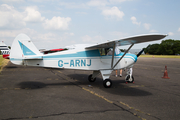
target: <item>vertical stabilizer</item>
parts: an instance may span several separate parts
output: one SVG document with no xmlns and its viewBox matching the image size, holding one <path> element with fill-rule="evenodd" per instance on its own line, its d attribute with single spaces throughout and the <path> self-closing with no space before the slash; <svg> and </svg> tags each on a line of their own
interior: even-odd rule
<svg viewBox="0 0 180 120">
<path fill-rule="evenodd" d="M 30 38 L 27 35 L 23 34 L 19 34 L 14 40 L 11 47 L 10 59 L 12 63 L 16 64 L 23 65 L 23 60 L 27 58 L 26 57 L 42 56 L 40 55 L 42 55 L 32 42 Z"/>
</svg>

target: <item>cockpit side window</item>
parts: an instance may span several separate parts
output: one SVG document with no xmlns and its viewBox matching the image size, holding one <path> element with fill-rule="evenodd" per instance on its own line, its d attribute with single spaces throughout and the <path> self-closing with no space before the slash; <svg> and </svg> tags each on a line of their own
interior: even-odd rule
<svg viewBox="0 0 180 120">
<path fill-rule="evenodd" d="M 111 49 L 113 48 L 99 48 L 99 52 L 101 56 L 106 56 L 110 50 Z"/>
<path fill-rule="evenodd" d="M 99 48 L 99 52 L 101 56 L 112 55 L 113 55 L 113 48 Z M 121 53 L 120 49 L 117 47 L 115 49 L 115 55 L 117 55 Z"/>
</svg>

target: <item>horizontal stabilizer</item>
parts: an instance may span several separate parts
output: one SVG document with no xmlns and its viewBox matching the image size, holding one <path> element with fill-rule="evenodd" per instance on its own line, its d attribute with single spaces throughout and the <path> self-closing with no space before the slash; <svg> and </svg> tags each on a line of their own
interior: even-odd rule
<svg viewBox="0 0 180 120">
<path fill-rule="evenodd" d="M 43 56 L 38 56 L 34 55 L 36 56 L 26 56 L 22 59 L 35 59 L 42 60 L 43 58 Z"/>
</svg>

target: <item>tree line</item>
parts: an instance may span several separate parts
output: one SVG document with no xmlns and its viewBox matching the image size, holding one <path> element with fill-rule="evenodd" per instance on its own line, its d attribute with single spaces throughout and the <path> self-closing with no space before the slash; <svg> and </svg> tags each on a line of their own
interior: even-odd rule
<svg viewBox="0 0 180 120">
<path fill-rule="evenodd" d="M 159 44 L 151 44 L 149 45 L 145 48 L 144 49 L 145 54 L 160 55 L 180 55 L 180 40 L 176 40 L 168 39 L 169 40 L 164 40 Z"/>
</svg>

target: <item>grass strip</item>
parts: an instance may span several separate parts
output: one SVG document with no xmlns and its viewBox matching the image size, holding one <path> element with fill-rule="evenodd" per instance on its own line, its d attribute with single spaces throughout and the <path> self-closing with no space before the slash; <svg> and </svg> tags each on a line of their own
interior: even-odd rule
<svg viewBox="0 0 180 120">
<path fill-rule="evenodd" d="M 142 55 L 139 57 L 147 57 L 151 58 L 149 57 L 154 58 L 179 58 L 180 60 L 180 56 L 176 55 Z"/>
<path fill-rule="evenodd" d="M 9 61 L 8 59 L 4 59 L 1 54 L 0 56 L 0 73 L 2 71 L 3 67 L 7 65 Z"/>
</svg>

